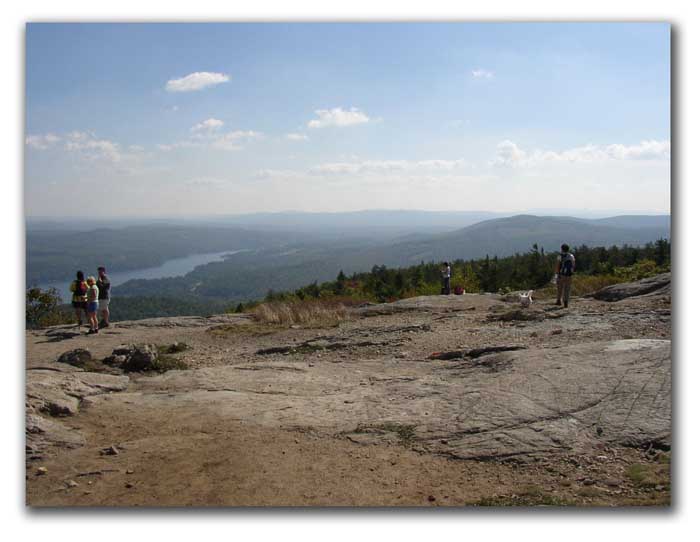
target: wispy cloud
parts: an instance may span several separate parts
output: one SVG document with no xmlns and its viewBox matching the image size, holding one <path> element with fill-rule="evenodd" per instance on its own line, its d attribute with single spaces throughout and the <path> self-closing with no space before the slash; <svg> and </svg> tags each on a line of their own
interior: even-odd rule
<svg viewBox="0 0 700 542">
<path fill-rule="evenodd" d="M 307 135 L 300 133 L 287 133 L 285 137 L 286 139 L 294 141 L 304 141 L 309 139 Z"/>
<path fill-rule="evenodd" d="M 169 80 L 166 84 L 165 89 L 169 92 L 189 92 L 201 90 L 213 86 L 228 82 L 230 78 L 227 74 L 212 72 L 194 72 L 183 77 Z"/>
<path fill-rule="evenodd" d="M 310 128 L 340 127 L 345 127 L 369 123 L 371 118 L 360 110 L 354 107 L 348 110 L 344 110 L 341 106 L 336 108 L 315 110 L 315 113 L 318 118 L 309 121 L 307 125 Z"/>
<path fill-rule="evenodd" d="M 225 150 L 241 150 L 241 144 L 247 141 L 261 139 L 263 136 L 262 132 L 238 130 L 216 136 L 211 142 L 211 146 L 216 149 Z"/>
<path fill-rule="evenodd" d="M 220 129 L 224 124 L 224 122 L 218 119 L 213 118 L 209 118 L 193 126 L 190 130 L 192 133 L 206 131 L 211 132 Z"/>
<path fill-rule="evenodd" d="M 25 138 L 25 144 L 33 148 L 41 150 L 45 150 L 59 142 L 60 142 L 61 138 L 51 133 L 49 133 L 42 135 L 30 135 Z"/>
<path fill-rule="evenodd" d="M 461 159 L 453 160 L 421 160 L 417 161 L 401 160 L 375 160 L 351 162 L 339 162 L 319 164 L 309 169 L 308 173 L 314 175 L 321 175 L 330 174 L 334 175 L 353 174 L 377 174 L 423 170 L 444 171 L 449 171 L 465 166 L 465 161 Z"/>
<path fill-rule="evenodd" d="M 27 136 L 25 141 L 28 146 L 39 151 L 44 151 L 51 148 L 62 152 L 71 154 L 78 157 L 81 161 L 73 163 L 77 168 L 86 166 L 93 167 L 97 162 L 110 166 L 111 171 L 131 173 L 148 156 L 143 146 L 133 144 L 124 146 L 114 141 L 98 137 L 94 132 L 76 130 L 58 135 L 51 133 Z"/>
<path fill-rule="evenodd" d="M 478 79 L 490 79 L 494 77 L 495 73 L 492 71 L 487 70 L 479 68 L 471 71 L 472 77 Z"/>
<path fill-rule="evenodd" d="M 254 140 L 263 139 L 264 133 L 251 130 L 237 130 L 224 133 L 219 132 L 219 128 L 223 126 L 223 122 L 216 119 L 209 119 L 190 128 L 192 133 L 189 139 L 167 144 L 159 144 L 156 146 L 158 150 L 166 152 L 184 148 L 211 148 L 219 150 L 236 151 L 242 150 L 245 143 Z"/>
<path fill-rule="evenodd" d="M 221 188 L 231 183 L 225 179 L 206 177 L 199 177 L 197 178 L 190 179 L 184 182 L 184 185 L 191 188 L 201 188 L 206 189 L 217 188 Z"/>
<path fill-rule="evenodd" d="M 492 161 L 492 165 L 511 167 L 532 167 L 549 163 L 593 163 L 607 161 L 654 160 L 669 160 L 671 150 L 670 141 L 647 140 L 635 145 L 612 144 L 606 145 L 598 145 L 590 144 L 557 152 L 537 149 L 531 152 L 526 152 L 515 143 L 509 140 L 504 140 L 497 145 L 496 158 Z"/>
<path fill-rule="evenodd" d="M 75 131 L 69 133 L 66 138 L 65 145 L 65 150 L 81 152 L 86 158 L 95 159 L 104 158 L 112 162 L 119 162 L 122 158 L 119 144 L 110 140 L 102 139 L 98 139 L 93 133 Z"/>
</svg>

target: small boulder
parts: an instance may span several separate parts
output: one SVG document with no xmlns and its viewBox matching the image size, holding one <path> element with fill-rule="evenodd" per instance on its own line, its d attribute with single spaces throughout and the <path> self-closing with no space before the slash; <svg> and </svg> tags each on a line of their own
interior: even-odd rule
<svg viewBox="0 0 700 542">
<path fill-rule="evenodd" d="M 115 367 L 121 367 L 127 360 L 127 356 L 119 354 L 113 354 L 103 359 L 103 363 Z"/>
<path fill-rule="evenodd" d="M 92 360 L 92 355 L 89 350 L 81 348 L 76 349 L 65 352 L 58 357 L 57 362 L 64 363 L 80 368 L 84 368 L 86 364 Z"/>
<path fill-rule="evenodd" d="M 159 355 L 157 347 L 152 344 L 138 344 L 132 346 L 129 352 L 126 356 L 126 360 L 121 365 L 122 369 L 127 372 L 133 372 L 154 370 Z M 125 355 L 119 353 L 115 350 L 112 355 Z"/>
</svg>

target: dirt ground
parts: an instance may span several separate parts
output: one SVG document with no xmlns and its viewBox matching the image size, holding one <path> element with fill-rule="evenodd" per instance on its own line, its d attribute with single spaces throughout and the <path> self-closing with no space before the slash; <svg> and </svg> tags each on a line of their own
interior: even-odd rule
<svg viewBox="0 0 700 542">
<path fill-rule="evenodd" d="M 122 343 L 187 343 L 189 348 L 176 356 L 192 370 L 153 375 L 132 374 L 127 390 L 82 399 L 77 414 L 56 419 L 85 438 L 84 447 L 54 446 L 27 455 L 26 501 L 29 506 L 454 506 L 626 506 L 671 504 L 670 449 L 653 445 L 641 447 L 602 441 L 583 451 L 573 449 L 522 457 L 469 460 L 441 451 L 431 429 L 419 421 L 364 440 L 347 428 L 361 425 L 354 403 L 369 397 L 341 398 L 352 372 L 381 370 L 384 379 L 433 378 L 427 359 L 432 353 L 501 343 L 555 351 L 581 342 L 642 338 L 671 339 L 670 299 L 651 296 L 612 303 L 575 299 L 565 316 L 535 321 L 493 321 L 487 318 L 505 304 L 493 297 L 452 296 L 388 314 L 360 315 L 332 329 L 283 328 L 256 324 L 244 318 L 180 319 L 119 323 L 95 336 L 78 335 L 69 328 L 27 332 L 27 372 L 49 370 L 61 353 L 78 347 L 90 349 L 94 358 L 101 359 Z M 323 417 L 326 394 L 339 395 L 332 408 L 347 409 L 345 418 L 336 425 Z M 308 393 L 293 382 L 312 386 L 313 402 L 304 404 L 309 419 L 288 414 L 299 407 L 293 394 Z M 299 345 L 299 349 L 262 356 L 261 349 Z M 533 308 L 551 309 L 551 303 L 540 301 Z M 211 386 L 225 379 L 226 390 Z M 206 378 L 206 385 L 186 383 Z M 401 434 L 402 427 L 418 433 Z M 117 453 L 103 453 L 112 446 Z"/>
</svg>

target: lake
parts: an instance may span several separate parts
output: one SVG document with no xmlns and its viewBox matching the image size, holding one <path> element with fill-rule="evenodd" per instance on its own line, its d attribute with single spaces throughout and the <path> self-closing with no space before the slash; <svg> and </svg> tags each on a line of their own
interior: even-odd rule
<svg viewBox="0 0 700 542">
<path fill-rule="evenodd" d="M 133 279 L 154 279 L 183 276 L 192 271 L 198 266 L 204 265 L 209 263 L 223 261 L 227 255 L 237 254 L 247 249 L 213 253 L 197 254 L 165 261 L 162 265 L 155 267 L 126 271 L 108 272 L 112 288 Z M 74 276 L 65 281 L 38 284 L 41 289 L 56 288 L 59 292 L 64 302 L 70 302 L 72 295 L 69 288 Z M 97 275 L 96 269 L 89 273 Z M 86 272 L 86 278 L 90 275 Z"/>
</svg>

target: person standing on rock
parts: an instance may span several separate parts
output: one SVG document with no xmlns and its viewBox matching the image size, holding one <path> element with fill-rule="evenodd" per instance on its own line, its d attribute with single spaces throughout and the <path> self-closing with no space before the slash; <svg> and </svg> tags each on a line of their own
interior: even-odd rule
<svg viewBox="0 0 700 542">
<path fill-rule="evenodd" d="M 94 334 L 98 333 L 98 327 L 97 314 L 98 308 L 99 290 L 96 284 L 96 279 L 91 275 L 87 280 L 88 289 L 87 290 L 87 312 L 90 328 L 87 334 Z"/>
<path fill-rule="evenodd" d="M 450 266 L 448 262 L 443 262 L 442 271 L 442 295 L 449 295 L 451 290 L 450 283 L 451 274 L 451 270 Z"/>
<path fill-rule="evenodd" d="M 73 281 L 70 286 L 70 290 L 72 293 L 72 305 L 74 309 L 78 323 L 78 332 L 82 324 L 82 314 L 86 313 L 87 305 L 87 285 L 84 279 L 84 275 L 82 271 L 77 271 L 76 276 L 76 280 Z"/>
<path fill-rule="evenodd" d="M 575 257 L 569 252 L 570 248 L 567 244 L 561 244 L 561 252 L 558 257 L 555 269 L 555 273 L 557 278 L 557 298 L 556 305 L 561 305 L 563 300 L 564 308 L 568 308 L 572 279 L 575 269 Z"/>
<path fill-rule="evenodd" d="M 109 327 L 109 318 L 110 286 L 111 286 L 109 277 L 106 273 L 105 267 L 101 266 L 98 269 L 98 276 L 96 284 L 99 290 L 99 295 L 98 302 L 101 319 L 98 326 L 100 328 L 105 328 Z"/>
</svg>

